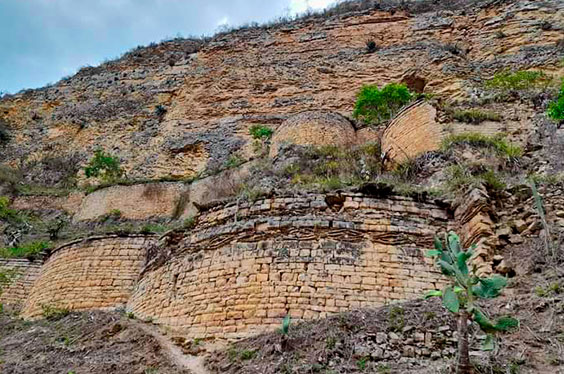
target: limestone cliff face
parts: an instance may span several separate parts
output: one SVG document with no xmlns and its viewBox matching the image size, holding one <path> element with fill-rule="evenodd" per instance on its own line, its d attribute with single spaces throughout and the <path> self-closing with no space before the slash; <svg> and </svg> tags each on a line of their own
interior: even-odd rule
<svg viewBox="0 0 564 374">
<path fill-rule="evenodd" d="M 221 164 L 235 151 L 248 149 L 248 127 L 255 123 L 263 123 L 275 128 L 288 116 L 305 110 L 326 109 L 350 116 L 356 92 L 365 83 L 383 84 L 404 81 L 414 88 L 438 95 L 445 100 L 475 98 L 474 89 L 481 79 L 501 69 L 541 68 L 546 71 L 564 73 L 558 63 L 561 54 L 555 46 L 562 37 L 564 26 L 564 4 L 560 1 L 508 1 L 478 5 L 465 10 L 451 11 L 440 10 L 417 14 L 401 11 L 364 10 L 326 18 L 307 18 L 270 28 L 255 28 L 219 35 L 209 41 L 177 40 L 135 50 L 122 58 L 99 67 L 82 69 L 79 73 L 52 86 L 7 97 L 0 101 L 0 124 L 7 128 L 12 139 L 0 150 L 0 163 L 13 166 L 23 163 L 36 165 L 26 178 L 40 178 L 46 167 L 41 161 L 49 157 L 62 157 L 79 165 L 87 161 L 96 147 L 101 146 L 120 157 L 130 177 L 156 178 L 166 176 L 187 177 Z M 368 39 L 376 41 L 378 51 L 367 54 L 365 43 Z"/>
</svg>

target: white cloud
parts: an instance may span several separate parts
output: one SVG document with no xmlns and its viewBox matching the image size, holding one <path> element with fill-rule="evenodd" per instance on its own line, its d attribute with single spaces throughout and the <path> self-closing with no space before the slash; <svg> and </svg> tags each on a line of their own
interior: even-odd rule
<svg viewBox="0 0 564 374">
<path fill-rule="evenodd" d="M 292 14 L 297 14 L 305 12 L 309 9 L 318 10 L 325 8 L 335 2 L 335 0 L 290 0 L 290 9 Z"/>
<path fill-rule="evenodd" d="M 229 25 L 229 17 L 227 16 L 225 16 L 219 20 L 216 24 L 218 26 L 224 26 Z"/>
</svg>

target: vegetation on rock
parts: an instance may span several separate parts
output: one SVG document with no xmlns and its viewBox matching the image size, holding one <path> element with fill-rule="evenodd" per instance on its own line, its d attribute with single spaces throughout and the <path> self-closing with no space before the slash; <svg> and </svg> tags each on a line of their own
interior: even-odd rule
<svg viewBox="0 0 564 374">
<path fill-rule="evenodd" d="M 468 110 L 458 110 L 454 111 L 452 115 L 455 120 L 462 122 L 470 123 L 475 124 L 479 124 L 485 121 L 500 121 L 501 117 L 499 114 L 491 112 L 484 111 L 476 109 L 472 109 Z"/>
<path fill-rule="evenodd" d="M 486 81 L 485 86 L 488 89 L 507 91 L 514 91 L 525 90 L 535 88 L 546 88 L 552 81 L 552 77 L 541 71 L 529 71 L 522 70 L 518 71 L 506 71 L 495 74 L 490 80 Z"/>
<path fill-rule="evenodd" d="M 405 85 L 401 84 L 392 83 L 386 85 L 381 89 L 374 85 L 364 85 L 358 94 L 353 115 L 356 118 L 370 124 L 379 124 L 392 118 L 399 110 L 413 99 L 413 95 Z"/>
<path fill-rule="evenodd" d="M 480 133 L 460 133 L 462 134 L 450 135 L 443 139 L 441 147 L 443 151 L 447 151 L 458 145 L 466 145 L 479 148 L 488 148 L 494 150 L 499 155 L 505 157 L 510 160 L 515 160 L 522 156 L 523 152 L 522 148 L 506 141 L 504 135 L 500 134 L 493 136 L 484 135 Z"/>
<path fill-rule="evenodd" d="M 555 101 L 554 101 L 549 104 L 547 113 L 550 118 L 556 121 L 560 121 L 560 122 L 564 121 L 564 79 L 558 95 Z"/>
<path fill-rule="evenodd" d="M 13 247 L 0 248 L 0 258 L 25 258 L 32 259 L 47 250 L 52 248 L 52 243 L 45 241 L 34 241 Z"/>
<path fill-rule="evenodd" d="M 120 165 L 119 159 L 116 157 L 106 153 L 101 148 L 94 151 L 94 157 L 90 161 L 84 170 L 86 178 L 100 178 L 106 182 L 114 182 L 120 179 L 124 174 L 124 172 Z"/>
</svg>

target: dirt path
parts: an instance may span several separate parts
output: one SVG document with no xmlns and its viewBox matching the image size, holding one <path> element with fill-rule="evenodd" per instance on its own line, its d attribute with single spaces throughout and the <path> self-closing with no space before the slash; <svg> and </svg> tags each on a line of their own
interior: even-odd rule
<svg viewBox="0 0 564 374">
<path fill-rule="evenodd" d="M 178 366 L 189 370 L 194 374 L 211 374 L 204 366 L 204 358 L 202 357 L 189 355 L 184 353 L 181 348 L 176 345 L 160 332 L 156 326 L 150 325 L 137 321 L 135 324 L 146 333 L 154 337 L 166 353 L 167 356 Z"/>
</svg>

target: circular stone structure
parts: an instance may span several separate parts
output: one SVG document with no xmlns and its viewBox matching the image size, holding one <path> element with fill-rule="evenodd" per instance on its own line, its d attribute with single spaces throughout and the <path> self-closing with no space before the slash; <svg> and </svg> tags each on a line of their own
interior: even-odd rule
<svg viewBox="0 0 564 374">
<path fill-rule="evenodd" d="M 355 130 L 350 121 L 343 116 L 335 112 L 315 111 L 305 111 L 292 116 L 285 121 L 275 133 L 272 139 L 271 156 L 276 156 L 281 144 L 286 143 L 301 145 L 324 146 L 330 145 L 335 146 L 348 146 L 354 144 L 356 139 Z"/>
</svg>

